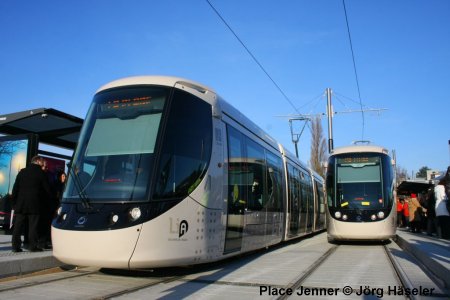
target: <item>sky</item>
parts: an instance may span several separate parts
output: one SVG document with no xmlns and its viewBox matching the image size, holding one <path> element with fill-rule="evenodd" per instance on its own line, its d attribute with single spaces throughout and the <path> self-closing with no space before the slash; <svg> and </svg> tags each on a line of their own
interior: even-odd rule
<svg viewBox="0 0 450 300">
<path fill-rule="evenodd" d="M 367 140 L 395 151 L 398 165 L 412 174 L 424 166 L 443 171 L 450 163 L 450 95 L 450 0 L 345 0 L 358 81 L 356 77 L 342 0 L 209 0 L 269 75 L 265 73 L 205 0 L 120 0 L 34 1 L 0 0 L 0 70 L 1 104 L 0 115 L 42 107 L 53 108 L 83 118 L 98 87 L 118 78 L 139 75 L 169 75 L 190 79 L 209 86 L 292 152 L 295 152 L 287 116 L 298 114 L 318 115 L 326 113 L 325 88 L 332 89 L 334 147 L 345 146 L 357 140 Z M 301 161 L 309 162 L 311 135 L 307 127 L 300 138 L 298 148 Z M 361 109 L 361 103 L 364 109 L 386 109 L 379 112 L 343 112 Z M 293 121 L 294 134 L 300 132 L 303 122 Z M 328 138 L 326 117 L 321 117 L 324 136 Z"/>
</svg>

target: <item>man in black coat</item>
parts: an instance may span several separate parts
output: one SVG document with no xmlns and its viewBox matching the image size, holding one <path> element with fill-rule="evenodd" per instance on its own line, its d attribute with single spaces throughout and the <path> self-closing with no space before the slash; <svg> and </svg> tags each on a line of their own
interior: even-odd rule
<svg viewBox="0 0 450 300">
<path fill-rule="evenodd" d="M 43 208 L 51 198 L 51 190 L 46 173 L 42 170 L 46 168 L 46 162 L 44 158 L 39 156 L 33 157 L 29 166 L 21 170 L 18 174 L 14 184 L 12 193 L 15 218 L 12 240 L 12 247 L 13 252 L 21 252 L 21 238 L 24 222 L 28 219 L 28 234 L 30 251 L 42 251 L 42 249 L 37 247 L 38 239 L 38 229 L 39 219 Z"/>
</svg>

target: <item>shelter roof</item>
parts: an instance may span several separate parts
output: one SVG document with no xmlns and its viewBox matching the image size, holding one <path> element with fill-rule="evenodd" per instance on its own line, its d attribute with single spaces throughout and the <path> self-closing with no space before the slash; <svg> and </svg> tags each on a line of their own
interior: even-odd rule
<svg viewBox="0 0 450 300">
<path fill-rule="evenodd" d="M 416 181 L 404 181 L 400 183 L 400 184 L 397 188 L 397 194 L 400 195 L 409 195 L 412 193 L 416 194 L 427 191 L 430 188 L 434 186 L 433 182 L 421 181 L 420 182 Z"/>
<path fill-rule="evenodd" d="M 35 109 L 2 115 L 0 115 L 0 134 L 11 135 L 26 134 L 33 133 L 39 135 L 39 142 L 72 150 L 75 148 L 83 122 L 83 119 L 77 117 L 52 108 L 38 108 Z"/>
</svg>

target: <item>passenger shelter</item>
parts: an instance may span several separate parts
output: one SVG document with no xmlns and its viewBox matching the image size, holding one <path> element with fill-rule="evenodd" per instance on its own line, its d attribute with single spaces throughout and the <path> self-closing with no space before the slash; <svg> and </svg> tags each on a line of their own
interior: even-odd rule
<svg viewBox="0 0 450 300">
<path fill-rule="evenodd" d="M 77 117 L 52 108 L 39 108 L 30 110 L 2 115 L 0 115 L 0 228 L 7 230 L 11 228 L 10 215 L 11 208 L 8 199 L 12 190 L 13 185 L 18 172 L 29 164 L 32 157 L 38 154 L 46 157 L 49 174 L 49 178 L 56 177 L 57 172 L 65 170 L 66 161 L 71 160 L 72 153 L 76 146 L 80 132 L 83 123 L 83 119 Z M 50 146 L 46 148 L 43 144 Z"/>
<path fill-rule="evenodd" d="M 83 122 L 83 119 L 77 117 L 52 108 L 38 108 L 30 110 L 2 115 L 0 115 L 0 134 L 6 135 L 35 134 L 40 142 L 53 146 L 60 147 L 71 150 L 75 148 Z"/>
</svg>

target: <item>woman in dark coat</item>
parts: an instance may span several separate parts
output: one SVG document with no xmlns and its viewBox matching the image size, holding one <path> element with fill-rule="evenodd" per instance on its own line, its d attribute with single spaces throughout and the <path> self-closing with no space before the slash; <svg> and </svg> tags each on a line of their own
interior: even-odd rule
<svg viewBox="0 0 450 300">
<path fill-rule="evenodd" d="M 46 162 L 44 158 L 39 156 L 33 157 L 29 166 L 21 170 L 18 174 L 14 184 L 12 193 L 14 213 L 14 226 L 12 240 L 13 252 L 21 252 L 21 236 L 24 222 L 28 219 L 28 236 L 30 251 L 43 251 L 37 247 L 38 239 L 38 228 L 39 220 L 43 207 L 46 207 L 52 196 L 51 190 L 46 173 L 42 170 L 46 167 Z"/>
</svg>

